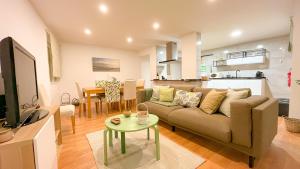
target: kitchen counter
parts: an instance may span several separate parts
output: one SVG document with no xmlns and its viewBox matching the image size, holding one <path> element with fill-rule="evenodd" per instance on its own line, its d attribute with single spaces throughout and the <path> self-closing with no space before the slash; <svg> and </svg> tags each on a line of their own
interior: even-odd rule
<svg viewBox="0 0 300 169">
<path fill-rule="evenodd" d="M 153 79 L 152 81 L 153 85 L 186 85 L 201 86 L 202 84 L 202 83 L 201 79 L 189 79 L 173 80 L 165 80 Z"/>
<path fill-rule="evenodd" d="M 154 79 L 151 81 L 183 81 L 187 82 L 194 81 L 201 81 L 201 79 L 187 79 L 173 80 L 166 80 L 168 79 L 162 80 L 158 79 Z"/>
<path fill-rule="evenodd" d="M 232 77 L 229 78 L 225 77 L 221 77 L 219 78 L 210 78 L 210 80 L 241 80 L 246 79 L 244 80 L 253 79 L 257 79 L 261 80 L 262 79 L 266 79 L 266 77 L 259 78 L 255 77 L 236 77 L 238 78 Z"/>
<path fill-rule="evenodd" d="M 203 83 L 202 87 L 211 88 L 217 88 L 224 89 L 233 88 L 231 89 L 240 88 L 250 88 L 252 93 L 252 95 L 262 95 L 270 97 L 272 97 L 266 78 L 246 77 L 240 77 L 236 78 L 210 78 L 209 81 L 201 82 Z"/>
</svg>

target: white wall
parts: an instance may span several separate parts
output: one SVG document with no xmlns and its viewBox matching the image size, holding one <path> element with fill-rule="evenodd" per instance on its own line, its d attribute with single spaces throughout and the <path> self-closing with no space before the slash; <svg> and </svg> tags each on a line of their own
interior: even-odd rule
<svg viewBox="0 0 300 169">
<path fill-rule="evenodd" d="M 201 49 L 197 49 L 201 47 L 199 46 L 197 46 L 197 41 L 200 40 L 200 35 L 201 34 L 193 32 L 195 33 L 191 33 L 184 36 L 180 39 L 181 41 L 182 61 L 182 79 L 194 79 L 199 78 L 198 70 L 197 57 L 197 56 L 201 56 Z"/>
<path fill-rule="evenodd" d="M 151 77 L 150 62 L 150 56 L 148 55 L 144 56 L 141 56 L 142 62 L 140 66 L 141 74 L 141 78 L 145 80 L 145 88 L 150 88 L 151 86 Z"/>
<path fill-rule="evenodd" d="M 202 55 L 210 54 L 214 54 L 213 56 L 203 57 L 201 62 L 207 64 L 207 73 L 210 73 L 211 67 L 213 73 L 221 73 L 225 76 L 228 74 L 235 77 L 235 71 L 236 67 L 233 66 L 229 69 L 225 71 L 223 67 L 217 68 L 211 66 L 213 61 L 214 60 L 225 57 L 224 51 L 227 50 L 233 52 L 242 50 L 255 49 L 259 45 L 263 45 L 267 49 L 268 53 L 269 65 L 253 66 L 237 66 L 241 70 L 238 74 L 239 76 L 246 77 L 255 77 L 257 70 L 263 71 L 268 80 L 267 81 L 268 84 L 272 93 L 273 97 L 278 98 L 290 98 L 290 89 L 287 83 L 287 74 L 292 64 L 292 57 L 291 53 L 287 51 L 288 44 L 289 40 L 289 36 L 281 36 L 283 37 L 278 37 L 250 42 L 222 48 L 214 49 L 206 51 L 202 51 Z"/>
<path fill-rule="evenodd" d="M 117 78 L 118 80 L 123 81 L 127 79 L 137 79 L 141 78 L 141 66 L 143 62 L 143 58 L 138 56 L 136 52 L 114 49 L 97 47 L 98 46 L 92 46 L 76 44 L 63 43 L 61 46 L 62 68 L 62 75 L 59 83 L 60 93 L 61 94 L 64 92 L 68 92 L 74 97 L 78 96 L 76 91 L 75 82 L 76 81 L 83 87 L 95 87 L 95 80 L 105 80 L 112 76 Z M 120 59 L 120 72 L 92 72 L 92 57 L 119 59 Z M 145 68 L 149 70 L 149 67 Z"/>
<path fill-rule="evenodd" d="M 289 116 L 292 117 L 299 118 L 300 120 L 300 85 L 296 84 L 295 80 L 300 80 L 300 2 L 299 0 L 295 0 L 294 3 L 294 24 L 293 39 L 292 68 L 292 79 L 291 96 L 290 105 Z"/>
<path fill-rule="evenodd" d="M 8 36 L 12 37 L 26 49 L 35 56 L 37 65 L 37 77 L 39 85 L 43 85 L 48 96 L 48 101 L 44 104 L 48 105 L 54 102 L 56 95 L 57 88 L 55 84 L 51 84 L 49 77 L 49 72 L 47 50 L 47 43 L 45 29 L 47 28 L 41 19 L 27 0 L 0 0 L 0 13 L 1 11 L 0 20 L 1 25 L 0 28 L 0 40 Z"/>
</svg>

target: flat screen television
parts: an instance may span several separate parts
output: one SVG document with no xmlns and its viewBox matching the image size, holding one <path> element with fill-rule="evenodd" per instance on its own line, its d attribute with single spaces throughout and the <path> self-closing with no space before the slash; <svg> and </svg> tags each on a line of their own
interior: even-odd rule
<svg viewBox="0 0 300 169">
<path fill-rule="evenodd" d="M 10 37 L 8 37 L 0 41 L 0 53 L 1 73 L 4 83 L 4 89 L 6 105 L 7 108 L 6 113 L 6 125 L 12 127 L 17 127 L 25 120 L 29 117 L 33 110 L 36 110 L 36 104 L 38 97 L 38 91 L 36 71 L 36 62 L 34 56 L 32 55 L 19 44 Z"/>
</svg>

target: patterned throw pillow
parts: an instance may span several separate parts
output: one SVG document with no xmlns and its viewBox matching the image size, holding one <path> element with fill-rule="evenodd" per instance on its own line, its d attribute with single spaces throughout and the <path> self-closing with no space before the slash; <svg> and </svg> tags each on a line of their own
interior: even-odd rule
<svg viewBox="0 0 300 169">
<path fill-rule="evenodd" d="M 160 96 L 160 92 L 159 92 L 161 88 L 169 88 L 169 86 L 155 86 L 153 87 L 153 91 L 152 95 L 151 100 L 155 101 L 159 101 Z"/>
<path fill-rule="evenodd" d="M 189 92 L 182 90 L 177 90 L 176 93 L 175 97 L 173 101 L 174 104 L 175 102 L 175 104 L 187 107 L 197 107 L 200 101 L 202 94 L 201 92 Z"/>
</svg>

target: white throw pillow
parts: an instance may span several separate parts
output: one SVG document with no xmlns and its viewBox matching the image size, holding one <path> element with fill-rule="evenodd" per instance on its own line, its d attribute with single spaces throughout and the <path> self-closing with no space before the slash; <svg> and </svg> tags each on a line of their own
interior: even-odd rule
<svg viewBox="0 0 300 169">
<path fill-rule="evenodd" d="M 160 97 L 160 91 L 159 93 L 161 87 L 162 88 L 169 88 L 169 86 L 155 86 L 153 87 L 153 91 L 152 95 L 151 100 L 158 101 Z"/>
<path fill-rule="evenodd" d="M 228 117 L 230 117 L 230 103 L 235 100 L 243 99 L 248 97 L 248 92 L 249 92 L 248 90 L 236 91 L 235 91 L 231 89 L 229 89 L 227 93 L 226 97 L 222 103 L 219 109 L 219 111 Z"/>
</svg>

